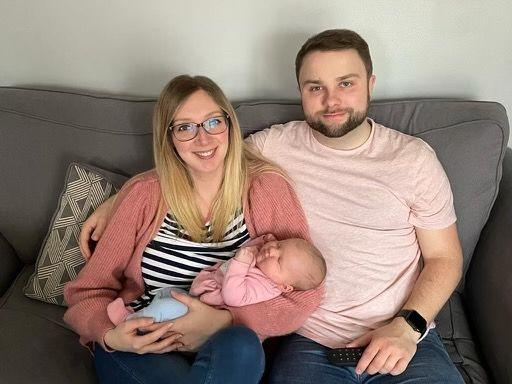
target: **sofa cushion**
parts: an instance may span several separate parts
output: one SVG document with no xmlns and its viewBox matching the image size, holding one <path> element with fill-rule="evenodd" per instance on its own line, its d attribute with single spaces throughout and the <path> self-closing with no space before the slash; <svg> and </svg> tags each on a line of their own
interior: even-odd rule
<svg viewBox="0 0 512 384">
<path fill-rule="evenodd" d="M 4 294 L 4 293 L 12 283 L 12 282 L 21 269 L 22 265 L 13 248 L 8 242 L 0 232 L 0 257 L 2 258 L 1 262 L 0 275 L 0 296 Z"/>
<path fill-rule="evenodd" d="M 14 311 L 0 309 L 0 331 L 2 335 L 0 339 L 0 355 L 2 359 L 0 366 L 0 373 L 1 381 L 5 383 L 72 383 L 77 384 L 81 383 L 88 384 L 97 383 L 92 359 L 88 351 L 78 343 L 76 335 L 70 331 L 36 316 Z"/>
<path fill-rule="evenodd" d="M 44 334 L 50 332 L 63 338 L 63 345 L 72 356 L 67 359 L 71 363 L 76 356 L 80 355 L 83 360 L 80 364 L 90 365 L 93 370 L 87 350 L 78 343 L 78 338 L 62 320 L 65 308 L 30 299 L 23 295 L 22 288 L 26 283 L 34 270 L 34 266 L 26 266 L 0 304 L 0 314 L 4 313 L 0 319 L 0 332 L 4 326 L 3 321 L 7 322 L 13 333 L 22 333 L 23 329 L 22 320 L 30 321 L 32 331 L 31 338 L 38 339 L 42 350 L 55 342 L 52 337 Z M 451 358 L 467 382 L 478 384 L 483 384 L 491 382 L 484 370 L 469 327 L 459 293 L 454 293 L 436 319 L 437 329 Z M 84 367 L 84 372 L 80 374 L 80 380 L 88 380 L 92 374 Z M 4 340 L 0 337 L 0 356 L 4 356 L 2 348 L 7 348 L 7 344 L 3 344 Z M 27 347 L 21 348 L 17 353 L 22 355 L 28 353 Z M 54 382 L 75 382 L 57 380 Z M 11 341 L 6 339 L 6 343 Z"/>
<path fill-rule="evenodd" d="M 7 383 L 65 383 L 90 384 L 97 383 L 92 359 L 88 350 L 79 344 L 77 335 L 65 325 L 62 319 L 65 308 L 30 299 L 24 296 L 22 290 L 33 270 L 33 266 L 28 266 L 23 270 L 9 290 L 0 300 L 0 354 L 1 358 L 0 369 L 0 381 Z"/>
<path fill-rule="evenodd" d="M 0 165 L 0 172 L 3 176 L 4 184 L 0 191 L 0 200 L 17 194 L 23 196 L 0 208 L 0 231 L 14 248 L 21 260 L 31 264 L 46 231 L 47 223 L 55 203 L 67 162 L 85 161 L 129 176 L 152 167 L 151 136 L 151 116 L 154 100 L 87 95 L 68 92 L 2 87 L 0 91 L 0 147 L 4 160 Z M 459 230 L 465 257 L 464 266 L 466 270 L 481 229 L 489 214 L 501 176 L 501 163 L 508 140 L 508 122 L 503 106 L 497 103 L 439 99 L 420 99 L 416 100 L 372 102 L 369 113 L 377 122 L 400 131 L 424 138 L 436 151 L 450 179 L 454 193 Z M 302 109 L 298 102 L 234 102 L 245 135 L 277 123 L 303 119 Z M 29 145 L 19 140 L 19 136 L 28 137 L 35 145 Z M 19 163 L 20 158 L 28 160 Z"/>
<path fill-rule="evenodd" d="M 51 220 L 49 229 L 38 256 L 35 270 L 24 289 L 25 294 L 31 298 L 59 305 L 66 305 L 63 295 L 64 284 L 74 279 L 85 263 L 84 259 L 79 248 L 79 235 L 83 223 L 92 212 L 103 202 L 118 191 L 121 185 L 126 181 L 126 177 L 110 172 L 86 165 L 71 163 L 68 168 L 57 208 Z"/>
<path fill-rule="evenodd" d="M 484 366 L 483 360 L 478 351 L 474 337 L 472 335 L 461 296 L 458 292 L 455 292 L 443 308 L 436 318 L 437 330 L 443 340 L 444 345 L 448 353 L 466 382 L 477 384 L 483 384 L 491 382 Z"/>
<path fill-rule="evenodd" d="M 86 163 L 121 174 L 129 176 L 149 169 L 153 166 L 151 116 L 154 100 L 89 95 L 69 92 L 0 87 L 0 151 L 2 158 L 0 165 L 1 184 L 0 197 L 0 231 L 15 250 L 19 258 L 26 264 L 33 264 L 48 229 L 49 220 L 54 212 L 67 168 L 70 162 Z"/>
<path fill-rule="evenodd" d="M 23 290 L 32 274 L 33 275 L 35 268 L 34 264 L 24 267 L 8 291 L 0 300 L 0 310 L 12 310 L 18 312 L 27 314 L 27 316 L 33 316 L 45 319 L 47 321 L 58 325 L 63 328 L 70 329 L 63 321 L 63 316 L 66 308 L 41 301 L 31 299 L 25 296 Z M 78 336 L 75 335 L 77 338 L 78 343 Z"/>
<path fill-rule="evenodd" d="M 511 329 L 512 313 L 512 280 L 511 276 L 512 266 L 512 239 L 511 235 L 512 221 L 512 148 L 508 148 L 503 164 L 503 177 L 501 181 L 499 195 L 495 203 L 489 220 L 483 230 L 469 270 L 464 293 L 464 302 L 471 316 L 474 336 L 482 340 L 481 347 L 482 354 L 486 357 L 490 373 L 493 377 L 496 383 L 512 383 L 512 333 Z"/>
</svg>

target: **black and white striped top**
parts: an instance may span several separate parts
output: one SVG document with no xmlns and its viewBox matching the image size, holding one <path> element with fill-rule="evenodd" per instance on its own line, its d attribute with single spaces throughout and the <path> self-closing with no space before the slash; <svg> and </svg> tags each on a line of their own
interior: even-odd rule
<svg viewBox="0 0 512 384">
<path fill-rule="evenodd" d="M 221 242 L 213 242 L 211 236 L 211 227 L 209 223 L 206 224 L 207 236 L 206 241 L 202 243 L 191 241 L 188 235 L 178 224 L 172 214 L 168 213 L 154 238 L 147 246 L 143 253 L 141 266 L 145 289 L 144 295 L 129 304 L 136 311 L 148 305 L 151 301 L 157 289 L 165 287 L 176 287 L 188 291 L 193 280 L 201 270 L 218 262 L 229 260 L 240 246 L 250 239 L 241 209 L 229 224 Z"/>
</svg>

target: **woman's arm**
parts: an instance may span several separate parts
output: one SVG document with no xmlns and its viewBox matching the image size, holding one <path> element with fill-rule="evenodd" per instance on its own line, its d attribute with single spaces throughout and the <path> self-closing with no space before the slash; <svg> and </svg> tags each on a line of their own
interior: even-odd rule
<svg viewBox="0 0 512 384">
<path fill-rule="evenodd" d="M 290 238 L 300 238 L 311 241 L 308 224 L 303 209 L 293 188 L 281 175 L 274 173 L 265 173 L 254 177 L 244 202 L 244 213 L 246 224 L 252 238 L 268 234 L 273 234 L 279 240 Z"/>
<path fill-rule="evenodd" d="M 115 299 L 124 287 L 125 271 L 131 261 L 137 242 L 139 234 L 147 229 L 147 215 L 144 211 L 150 206 L 158 206 L 154 199 L 158 194 L 153 189 L 158 187 L 158 182 L 129 183 L 119 194 L 117 207 L 94 253 L 80 272 L 76 279 L 67 284 L 64 291 L 65 299 L 68 305 L 64 318 L 80 336 L 84 340 L 102 343 L 105 333 L 115 327 L 108 317 L 106 309 L 108 304 Z"/>
<path fill-rule="evenodd" d="M 289 293 L 285 293 L 271 300 L 251 305 L 240 307 L 227 307 L 233 318 L 233 324 L 242 324 L 252 329 L 263 339 L 276 336 L 280 336 L 294 332 L 301 327 L 309 316 L 319 306 L 324 294 L 324 287 L 323 284 L 315 289 L 306 291 L 294 291 Z"/>
<path fill-rule="evenodd" d="M 260 236 L 266 233 L 272 233 L 279 239 L 299 237 L 310 241 L 309 229 L 304 213 L 293 188 L 281 175 L 270 173 L 264 173 L 254 179 L 248 192 L 244 208 L 246 223 L 252 237 Z M 242 307 L 228 307 L 233 317 L 233 323 L 246 325 L 257 332 L 262 338 L 290 333 L 300 328 L 309 315 L 317 308 L 323 298 L 324 286 L 323 285 L 313 290 L 288 292 L 274 299 L 260 303 Z"/>
</svg>

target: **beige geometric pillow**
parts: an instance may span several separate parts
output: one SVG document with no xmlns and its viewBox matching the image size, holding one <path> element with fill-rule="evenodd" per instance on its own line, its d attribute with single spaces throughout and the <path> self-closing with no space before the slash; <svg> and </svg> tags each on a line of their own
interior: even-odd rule
<svg viewBox="0 0 512 384">
<path fill-rule="evenodd" d="M 58 202 L 58 207 L 50 223 L 49 230 L 43 243 L 35 265 L 35 271 L 24 288 L 24 293 L 28 297 L 54 304 L 66 306 L 63 295 L 64 284 L 74 279 L 85 263 L 79 248 L 79 234 L 83 223 L 90 214 L 103 202 L 118 191 L 127 178 L 123 176 L 87 165 L 75 163 L 71 163 L 68 168 L 64 187 Z"/>
</svg>

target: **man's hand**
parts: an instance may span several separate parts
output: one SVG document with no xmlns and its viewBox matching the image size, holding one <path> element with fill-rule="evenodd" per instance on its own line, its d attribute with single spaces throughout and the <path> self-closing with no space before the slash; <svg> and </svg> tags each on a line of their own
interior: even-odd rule
<svg viewBox="0 0 512 384">
<path fill-rule="evenodd" d="M 195 351 L 214 334 L 220 330 L 232 324 L 232 318 L 230 312 L 226 310 L 220 310 L 213 308 L 197 299 L 187 295 L 173 291 L 171 293 L 172 297 L 184 303 L 189 309 L 187 314 L 177 319 L 173 320 L 173 325 L 170 329 L 169 338 L 176 334 L 184 335 L 176 341 L 184 345 L 178 351 Z"/>
<path fill-rule="evenodd" d="M 103 234 L 109 220 L 115 199 L 115 195 L 114 195 L 99 206 L 87 220 L 83 224 L 80 234 L 79 244 L 81 252 L 86 259 L 89 259 L 92 253 L 89 244 L 90 240 L 97 242 Z"/>
<path fill-rule="evenodd" d="M 119 351 L 131 352 L 139 354 L 152 353 L 156 353 L 160 354 L 172 351 L 183 345 L 175 341 L 183 335 L 175 333 L 167 337 L 163 338 L 164 334 L 169 331 L 173 324 L 168 322 L 166 323 L 154 323 L 152 318 L 143 317 L 127 320 L 119 324 L 113 329 L 106 332 L 104 338 L 104 342 L 106 346 Z M 137 335 L 137 329 L 145 327 L 152 328 L 152 331 L 143 335 Z"/>
<path fill-rule="evenodd" d="M 416 352 L 417 347 L 416 344 L 421 335 L 410 327 L 402 317 L 397 317 L 390 323 L 382 327 L 367 333 L 356 339 L 347 345 L 347 347 L 360 347 L 367 346 L 363 354 L 356 367 L 356 373 L 361 374 L 365 371 L 372 375 L 377 373 L 386 374 L 397 375 L 403 372 Z"/>
</svg>

